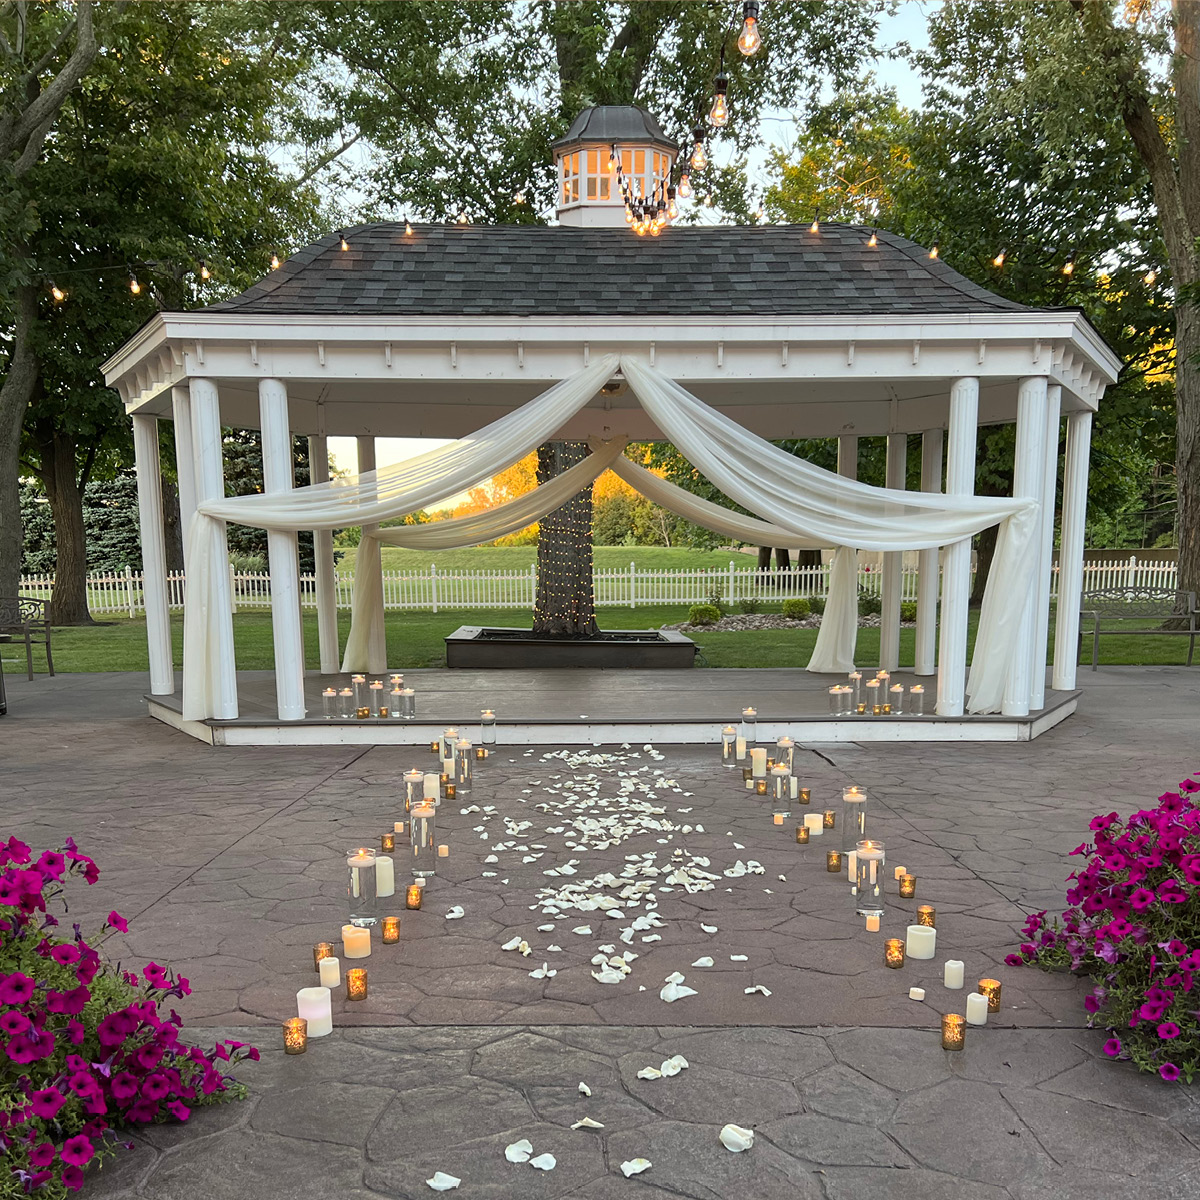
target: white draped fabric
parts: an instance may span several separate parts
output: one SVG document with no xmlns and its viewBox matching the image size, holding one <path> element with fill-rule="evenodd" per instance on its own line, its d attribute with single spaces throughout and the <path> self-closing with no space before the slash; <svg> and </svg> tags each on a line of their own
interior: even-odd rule
<svg viewBox="0 0 1200 1200">
<path fill-rule="evenodd" d="M 381 542 L 428 547 L 475 544 L 523 527 L 560 505 L 609 465 L 641 492 L 688 519 L 754 544 L 836 548 L 827 608 L 809 670 L 851 670 L 857 624 L 856 549 L 887 551 L 930 548 L 961 540 L 993 524 L 1001 524 L 969 685 L 971 712 L 999 711 L 1021 609 L 998 595 L 1025 597 L 1033 564 L 1029 551 L 1039 505 L 1030 501 L 908 492 L 876 488 L 829 473 L 790 455 L 738 425 L 638 359 L 607 356 L 471 436 L 402 463 L 374 472 L 281 493 L 230 498 L 201 504 L 189 527 L 189 602 L 185 614 L 184 665 L 184 718 L 201 721 L 212 713 L 208 652 L 210 626 L 216 618 L 211 579 L 227 520 L 274 530 L 324 529 L 376 523 L 435 505 L 507 468 L 549 438 L 597 393 L 620 362 L 629 386 L 662 433 L 719 489 L 762 519 L 749 518 L 700 499 L 620 457 L 620 442 L 605 443 L 584 463 L 517 501 L 460 521 L 375 531 Z M 354 629 L 343 669 L 362 669 L 370 605 L 379 602 L 381 580 L 357 579 Z"/>
</svg>

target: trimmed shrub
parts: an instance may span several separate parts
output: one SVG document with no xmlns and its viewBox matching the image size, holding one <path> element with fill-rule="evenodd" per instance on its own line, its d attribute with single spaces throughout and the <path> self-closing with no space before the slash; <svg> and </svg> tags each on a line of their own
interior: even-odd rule
<svg viewBox="0 0 1200 1200">
<path fill-rule="evenodd" d="M 802 619 L 808 617 L 812 610 L 810 601 L 806 597 L 783 600 L 782 609 L 782 615 L 789 619 Z"/>
<path fill-rule="evenodd" d="M 721 619 L 722 613 L 716 606 L 709 604 L 698 604 L 690 607 L 688 614 L 688 624 L 695 626 L 711 626 Z"/>
<path fill-rule="evenodd" d="M 901 603 L 900 610 L 901 620 L 905 622 L 915 622 L 917 618 L 917 605 L 915 601 L 906 601 Z"/>
<path fill-rule="evenodd" d="M 737 608 L 740 613 L 746 615 L 752 615 L 760 612 L 762 601 L 757 597 L 749 596 L 741 599 L 737 604 Z"/>
<path fill-rule="evenodd" d="M 858 611 L 860 616 L 877 615 L 881 613 L 881 600 L 879 596 L 864 592 L 860 592 L 858 598 Z"/>
<path fill-rule="evenodd" d="M 809 597 L 808 602 L 811 613 L 817 615 L 823 615 L 826 608 L 826 597 Z"/>
</svg>

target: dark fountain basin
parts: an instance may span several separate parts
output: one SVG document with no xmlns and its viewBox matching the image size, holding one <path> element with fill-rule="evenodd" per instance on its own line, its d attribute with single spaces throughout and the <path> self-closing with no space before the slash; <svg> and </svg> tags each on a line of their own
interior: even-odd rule
<svg viewBox="0 0 1200 1200">
<path fill-rule="evenodd" d="M 452 668 L 499 669 L 592 667 L 597 668 L 687 668 L 693 666 L 696 651 L 695 642 L 678 632 L 670 630 L 609 630 L 592 639 L 559 639 L 534 637 L 528 629 L 461 626 L 445 639 L 447 666 Z"/>
</svg>

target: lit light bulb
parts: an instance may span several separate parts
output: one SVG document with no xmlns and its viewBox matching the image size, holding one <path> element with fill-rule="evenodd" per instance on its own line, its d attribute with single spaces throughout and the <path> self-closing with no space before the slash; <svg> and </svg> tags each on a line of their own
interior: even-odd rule
<svg viewBox="0 0 1200 1200">
<path fill-rule="evenodd" d="M 616 145 L 614 144 L 610 147 L 610 151 L 608 159 L 608 167 L 610 171 L 617 167 L 617 154 Z"/>
<path fill-rule="evenodd" d="M 697 141 L 694 146 L 690 161 L 690 166 L 693 171 L 702 171 L 708 166 L 708 160 L 702 142 Z"/>
<path fill-rule="evenodd" d="M 65 299 L 66 293 L 55 284 L 52 282 L 50 286 L 50 291 L 54 301 L 56 302 L 60 302 Z"/>
<path fill-rule="evenodd" d="M 877 230 L 873 229 L 870 237 L 867 243 L 868 247 L 875 247 L 878 245 Z"/>
<path fill-rule="evenodd" d="M 992 260 L 992 265 L 998 268 L 1002 268 L 1007 258 L 1007 252 L 1006 248 L 1002 248 Z"/>
<path fill-rule="evenodd" d="M 413 228 L 409 220 L 406 217 L 405 226 L 405 235 L 413 235 Z"/>
<path fill-rule="evenodd" d="M 344 232 L 339 233 L 340 250 L 344 252 L 350 249 L 349 243 L 346 239 Z"/>
<path fill-rule="evenodd" d="M 706 193 L 704 198 L 704 202 L 705 206 L 710 208 L 713 207 L 713 201 L 711 193 Z"/>
<path fill-rule="evenodd" d="M 1074 257 L 1072 255 L 1062 267 L 1062 273 L 1066 276 L 1071 276 L 1073 273 L 1076 265 Z"/>
<path fill-rule="evenodd" d="M 670 220 L 674 220 L 678 215 L 678 209 L 676 199 L 677 190 L 674 186 L 667 189 L 667 216 Z"/>
<path fill-rule="evenodd" d="M 200 265 L 200 276 L 202 280 L 210 280 L 211 274 L 205 262 L 203 260 Z"/>
<path fill-rule="evenodd" d="M 766 216 L 765 208 L 761 203 L 756 210 L 755 215 L 756 220 L 762 222 Z"/>
<path fill-rule="evenodd" d="M 136 277 L 131 272 L 130 277 L 130 290 L 132 294 L 137 295 L 141 293 L 141 286 Z"/>
<path fill-rule="evenodd" d="M 709 123 L 718 128 L 723 127 L 729 119 L 729 112 L 727 100 L 728 75 L 722 70 L 714 79 L 714 99 L 708 115 Z"/>
<path fill-rule="evenodd" d="M 457 223 L 461 225 L 465 225 L 469 223 L 469 218 L 465 212 L 460 212 L 457 218 Z"/>
<path fill-rule="evenodd" d="M 1143 278 L 1143 282 L 1148 286 L 1152 286 L 1156 281 L 1158 273 L 1156 269 L 1150 269 Z"/>
<path fill-rule="evenodd" d="M 625 222 L 631 224 L 633 221 L 633 214 L 631 206 L 627 203 L 625 207 Z"/>
<path fill-rule="evenodd" d="M 280 261 L 278 255 L 273 250 L 270 261 L 270 270 L 278 270 L 280 266 Z"/>
<path fill-rule="evenodd" d="M 692 197 L 693 191 L 688 173 L 685 171 L 681 175 L 677 191 L 678 198 L 686 200 Z"/>
<path fill-rule="evenodd" d="M 928 256 L 931 259 L 938 259 L 940 252 L 939 242 L 935 241 L 930 248 Z"/>
<path fill-rule="evenodd" d="M 759 50 L 762 44 L 761 36 L 758 30 L 758 18 L 760 6 L 757 0 L 746 0 L 743 6 L 744 22 L 737 43 L 739 51 L 746 57 L 751 57 Z"/>
</svg>

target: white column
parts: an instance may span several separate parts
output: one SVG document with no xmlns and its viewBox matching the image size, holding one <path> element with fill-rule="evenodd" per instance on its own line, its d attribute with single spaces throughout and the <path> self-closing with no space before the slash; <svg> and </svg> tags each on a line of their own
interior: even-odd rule
<svg viewBox="0 0 1200 1200">
<path fill-rule="evenodd" d="M 919 552 L 916 640 L 914 672 L 921 676 L 933 675 L 936 668 L 936 640 L 939 585 L 939 549 L 935 547 Z M 940 492 L 942 484 L 943 430 L 937 427 L 922 434 L 921 487 L 922 492 Z"/>
<path fill-rule="evenodd" d="M 857 436 L 847 435 L 838 436 L 837 459 L 837 474 L 848 479 L 857 479 L 858 441 Z"/>
<path fill-rule="evenodd" d="M 149 661 L 150 686 L 152 695 L 169 695 L 175 692 L 166 573 L 164 524 L 162 502 L 158 420 L 152 416 L 134 415 L 132 419 L 141 539 L 143 590 Z"/>
<path fill-rule="evenodd" d="M 1013 490 L 1013 497 L 1041 501 L 1045 469 L 1045 444 L 1048 412 L 1047 381 L 1046 376 L 1030 376 L 1019 380 Z M 1020 608 L 1021 616 L 1001 712 L 1007 716 L 1024 716 L 1029 714 L 1032 695 L 1032 667 L 1035 630 L 1035 599 L 1037 592 L 1036 568 L 1023 592 L 1010 596 L 1010 602 Z M 1031 550 L 1036 566 L 1040 556 L 1039 539 L 1036 535 Z"/>
<path fill-rule="evenodd" d="M 941 615 L 937 679 L 938 694 L 937 713 L 943 716 L 962 716 L 964 708 L 968 611 L 971 588 L 971 539 L 967 538 L 946 546 L 943 555 Z M 966 377 L 954 381 L 951 390 L 946 455 L 946 494 L 956 496 L 974 495 L 979 387 L 978 378 Z"/>
<path fill-rule="evenodd" d="M 229 565 L 225 522 L 220 522 L 220 534 L 212 554 L 210 595 L 192 600 L 208 606 L 209 635 L 209 662 L 205 665 L 209 675 L 209 689 L 213 702 L 213 717 L 231 721 L 238 717 L 238 706 Z M 207 500 L 224 499 L 223 450 L 218 390 L 210 379 L 194 378 L 190 382 L 191 414 L 195 472 L 195 496 L 198 505 Z M 189 685 L 185 674 L 184 689 Z"/>
<path fill-rule="evenodd" d="M 278 718 L 283 721 L 300 720 L 305 716 L 304 685 L 304 654 L 301 622 L 298 559 L 298 536 L 296 530 L 268 530 L 272 622 Z M 260 420 L 265 495 L 290 493 L 295 483 L 286 385 L 280 380 L 268 378 L 259 380 Z"/>
<path fill-rule="evenodd" d="M 1055 385 L 1047 388 L 1047 411 L 1041 496 L 1043 505 L 1041 534 L 1035 588 L 1034 633 L 1031 660 L 1031 709 L 1038 710 L 1045 706 L 1051 574 L 1052 568 L 1055 506 L 1058 478 L 1058 452 L 1061 414 L 1061 386 Z"/>
<path fill-rule="evenodd" d="M 1065 456 L 1061 531 L 1059 561 L 1060 567 L 1056 613 L 1055 645 L 1052 684 L 1055 690 L 1073 690 L 1076 684 L 1083 564 L 1092 419 L 1090 410 L 1070 413 L 1067 422 L 1067 440 Z"/>
<path fill-rule="evenodd" d="M 880 669 L 895 671 L 899 666 L 900 617 L 903 559 L 903 552 L 885 552 L 882 562 L 882 586 L 880 628 Z M 887 435 L 886 452 L 885 484 L 888 489 L 904 490 L 906 481 L 907 435 L 903 433 L 891 433 Z"/>
<path fill-rule="evenodd" d="M 321 674 L 337 674 L 340 670 L 339 638 L 337 620 L 336 571 L 334 559 L 332 530 L 314 530 L 314 543 L 318 634 Z M 310 474 L 310 482 L 315 485 L 329 481 L 329 462 L 327 438 L 323 435 L 310 435 L 308 439 Z"/>
<path fill-rule="evenodd" d="M 387 653 L 383 601 L 382 569 L 375 572 L 379 582 L 380 596 L 369 634 L 368 651 L 368 670 L 377 673 L 387 671 Z M 358 470 L 360 474 L 376 470 L 375 440 L 373 436 L 359 436 L 357 441 Z M 356 563 L 362 561 L 362 556 L 367 553 L 373 554 L 377 561 L 381 559 L 381 545 L 374 539 L 368 539 L 364 536 L 357 551 Z M 363 534 L 377 528 L 377 525 L 363 526 Z"/>
<path fill-rule="evenodd" d="M 188 388 L 184 386 L 177 386 L 172 389 L 172 409 L 176 454 L 176 470 L 179 496 L 180 520 L 186 564 L 187 536 L 190 523 L 196 507 L 195 459 L 192 433 L 191 400 Z"/>
</svg>

